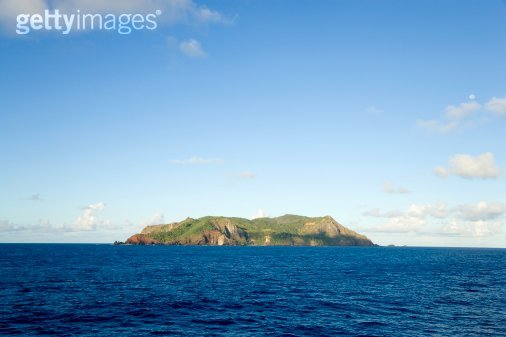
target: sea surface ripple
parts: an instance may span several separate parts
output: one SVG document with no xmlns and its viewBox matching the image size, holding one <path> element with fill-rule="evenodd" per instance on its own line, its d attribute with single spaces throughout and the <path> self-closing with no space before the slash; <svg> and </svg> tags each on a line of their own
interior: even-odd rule
<svg viewBox="0 0 506 337">
<path fill-rule="evenodd" d="M 180 336 L 506 336 L 506 249 L 339 247 L 224 247 L 2 244 L 0 250 L 0 335 L 117 336 L 169 335 Z"/>
</svg>

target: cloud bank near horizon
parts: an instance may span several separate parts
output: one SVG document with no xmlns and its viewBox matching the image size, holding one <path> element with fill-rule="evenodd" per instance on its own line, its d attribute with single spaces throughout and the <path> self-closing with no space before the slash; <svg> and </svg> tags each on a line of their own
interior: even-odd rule
<svg viewBox="0 0 506 337">
<path fill-rule="evenodd" d="M 433 236 L 482 237 L 491 236 L 502 232 L 506 218 L 506 204 L 499 202 L 489 202 L 481 201 L 475 204 L 464 204 L 453 207 L 449 207 L 446 203 L 426 204 L 413 204 L 403 211 L 397 210 L 386 212 L 382 212 L 378 209 L 373 209 L 363 213 L 363 216 L 375 218 L 381 218 L 386 220 L 373 227 L 368 229 L 369 232 L 390 233 L 415 233 L 418 235 Z"/>
</svg>

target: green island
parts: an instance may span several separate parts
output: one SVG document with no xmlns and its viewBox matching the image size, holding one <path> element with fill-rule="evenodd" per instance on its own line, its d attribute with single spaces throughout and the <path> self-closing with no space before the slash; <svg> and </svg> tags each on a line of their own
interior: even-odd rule
<svg viewBox="0 0 506 337">
<path fill-rule="evenodd" d="M 196 219 L 188 218 L 180 222 L 148 226 L 143 229 L 141 233 L 133 235 L 124 242 L 115 242 L 115 244 L 148 245 L 158 244 L 173 245 L 222 245 L 245 246 L 374 246 L 373 242 L 363 235 L 357 233 L 345 227 L 329 216 L 319 217 L 309 217 L 294 215 L 285 215 L 280 217 L 270 218 L 259 218 L 251 220 L 243 218 L 214 216 L 208 216 Z"/>
</svg>

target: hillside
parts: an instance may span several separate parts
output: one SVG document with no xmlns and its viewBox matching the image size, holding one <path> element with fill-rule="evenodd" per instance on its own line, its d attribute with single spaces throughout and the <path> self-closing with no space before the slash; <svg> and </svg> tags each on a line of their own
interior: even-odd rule
<svg viewBox="0 0 506 337">
<path fill-rule="evenodd" d="M 145 227 L 140 234 L 136 234 L 130 237 L 125 243 L 138 245 L 149 244 L 190 245 L 242 245 L 265 246 L 273 245 L 292 246 L 370 246 L 374 245 L 368 238 L 353 231 L 341 225 L 330 216 L 320 217 L 308 217 L 293 215 L 285 215 L 277 218 L 260 218 L 252 220 L 232 217 L 217 217 L 209 216 L 196 219 L 188 218 L 180 222 L 150 226 Z"/>
</svg>

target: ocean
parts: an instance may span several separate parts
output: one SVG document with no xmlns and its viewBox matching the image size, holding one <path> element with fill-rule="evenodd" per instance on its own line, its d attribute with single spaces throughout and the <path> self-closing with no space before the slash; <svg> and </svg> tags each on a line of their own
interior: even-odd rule
<svg viewBox="0 0 506 337">
<path fill-rule="evenodd" d="M 351 247 L 204 247 L 182 246 L 137 246 L 41 244 L 1 244 L 0 252 L 0 335 L 117 336 L 169 335 L 180 336 L 506 336 L 506 249 Z"/>
</svg>

